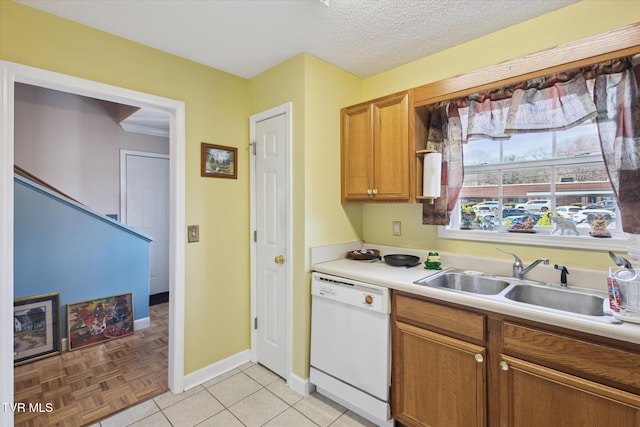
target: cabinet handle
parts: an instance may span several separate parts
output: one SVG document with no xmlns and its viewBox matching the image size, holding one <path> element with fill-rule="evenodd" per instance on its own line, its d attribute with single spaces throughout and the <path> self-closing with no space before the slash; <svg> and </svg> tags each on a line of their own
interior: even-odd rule
<svg viewBox="0 0 640 427">
<path fill-rule="evenodd" d="M 372 194 L 372 189 L 367 189 L 367 194 L 370 195 Z"/>
<path fill-rule="evenodd" d="M 509 370 L 509 366 L 506 361 L 501 361 L 499 365 L 501 370 L 505 371 Z"/>
<path fill-rule="evenodd" d="M 481 355 L 483 354 L 475 354 L 475 359 L 478 363 L 482 363 L 484 360 L 483 356 Z"/>
<path fill-rule="evenodd" d="M 376 195 L 378 192 L 377 188 L 374 188 L 373 190 L 373 194 Z"/>
</svg>

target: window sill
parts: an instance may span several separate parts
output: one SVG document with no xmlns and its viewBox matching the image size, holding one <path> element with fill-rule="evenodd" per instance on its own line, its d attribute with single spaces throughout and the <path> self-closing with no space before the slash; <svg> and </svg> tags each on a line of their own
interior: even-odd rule
<svg viewBox="0 0 640 427">
<path fill-rule="evenodd" d="M 626 252 L 628 247 L 633 244 L 629 236 L 625 234 L 614 236 L 610 238 L 595 238 L 587 235 L 577 236 L 552 236 L 547 233 L 531 234 L 521 234 L 504 231 L 459 230 L 447 229 L 445 226 L 438 226 L 438 238 L 485 242 L 502 243 L 562 248 L 569 248 L 587 250 L 614 250 Z"/>
</svg>

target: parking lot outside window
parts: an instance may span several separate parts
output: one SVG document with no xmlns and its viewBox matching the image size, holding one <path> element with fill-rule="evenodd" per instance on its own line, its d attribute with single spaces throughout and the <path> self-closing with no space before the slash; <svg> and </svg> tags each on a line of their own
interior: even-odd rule
<svg viewBox="0 0 640 427">
<path fill-rule="evenodd" d="M 464 148 L 464 184 L 450 226 L 440 226 L 440 236 L 445 237 L 495 241 L 515 239 L 519 242 L 530 241 L 533 245 L 547 244 L 558 246 L 559 239 L 565 241 L 559 246 L 578 247 L 603 244 L 589 234 L 591 223 L 589 214 L 601 214 L 611 219 L 607 227 L 612 237 L 607 240 L 609 245 L 628 240 L 619 224 L 619 215 L 600 149 L 597 128 L 591 120 L 566 130 L 517 134 L 508 139 L 498 140 L 470 138 Z M 575 226 L 579 236 L 558 233 L 550 216 L 559 217 Z M 508 229 L 527 218 L 535 220 L 534 232 L 515 236 Z M 473 218 L 473 223 L 468 227 L 469 218 Z M 594 240 L 590 244 L 586 239 Z"/>
</svg>

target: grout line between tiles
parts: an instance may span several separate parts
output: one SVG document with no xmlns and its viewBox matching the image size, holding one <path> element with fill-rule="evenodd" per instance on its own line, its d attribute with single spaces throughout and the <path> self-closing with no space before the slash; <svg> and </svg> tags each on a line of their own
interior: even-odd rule
<svg viewBox="0 0 640 427">
<path fill-rule="evenodd" d="M 165 411 L 177 404 L 192 398 L 197 394 L 205 390 L 221 406 L 221 410 L 211 415 L 194 426 L 195 427 L 202 425 L 212 418 L 218 416 L 226 410 L 241 426 L 247 426 L 234 412 L 231 408 L 248 398 L 263 390 L 267 391 L 269 395 L 274 396 L 285 405 L 284 409 L 261 423 L 260 426 L 264 426 L 280 416 L 292 408 L 299 415 L 301 415 L 314 426 L 322 426 L 298 408 L 294 406 L 306 398 L 304 396 L 294 402 L 290 403 L 268 387 L 280 380 L 279 376 L 264 384 L 256 379 L 261 377 L 259 369 L 253 376 L 246 371 L 253 367 L 262 365 L 248 363 L 239 367 L 238 371 L 213 384 L 209 388 L 203 385 L 199 385 L 190 391 L 192 394 L 182 399 L 178 400 L 163 408 L 161 407 L 159 403 L 152 399 L 155 406 L 170 426 L 177 427 L 183 427 L 174 424 L 168 417 Z M 259 385 L 258 389 L 227 406 L 213 394 L 211 389 L 216 385 L 228 380 L 240 374 L 242 374 Z M 337 425 L 342 417 L 349 412 L 347 408 L 342 407 L 339 411 L 339 415 L 329 423 L 327 427 Z M 125 424 L 131 426 L 155 414 L 154 413 L 132 423 Z M 95 426 L 104 427 L 100 423 Z"/>
</svg>

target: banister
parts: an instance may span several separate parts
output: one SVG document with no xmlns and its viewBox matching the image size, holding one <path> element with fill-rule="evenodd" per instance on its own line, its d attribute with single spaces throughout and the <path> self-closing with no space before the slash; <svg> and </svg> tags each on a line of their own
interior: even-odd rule
<svg viewBox="0 0 640 427">
<path fill-rule="evenodd" d="M 19 166 L 14 164 L 14 173 L 15 173 L 23 177 L 33 181 L 61 195 L 77 203 L 82 204 L 78 201 L 50 184 L 39 178 L 27 171 L 23 168 Z"/>
</svg>

